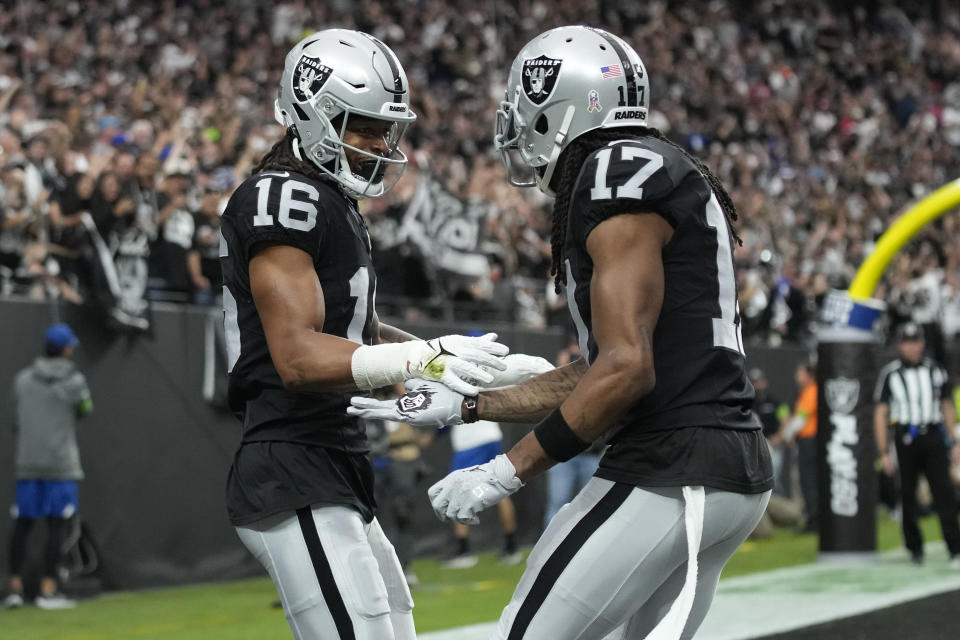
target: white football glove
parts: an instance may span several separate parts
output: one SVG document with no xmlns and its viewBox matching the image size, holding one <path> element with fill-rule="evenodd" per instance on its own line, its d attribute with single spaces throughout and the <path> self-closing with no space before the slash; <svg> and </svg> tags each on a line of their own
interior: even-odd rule
<svg viewBox="0 0 960 640">
<path fill-rule="evenodd" d="M 461 393 L 472 396 L 478 393 L 481 385 L 491 382 L 494 377 L 491 371 L 503 371 L 507 366 L 502 359 L 509 351 L 508 347 L 495 341 L 497 336 L 494 332 L 478 337 L 451 335 L 426 341 L 418 340 L 392 344 L 364 345 L 354 351 L 351 363 L 353 377 L 358 389 L 366 390 L 389 386 L 413 378 L 422 378 L 440 382 Z"/>
<path fill-rule="evenodd" d="M 555 368 L 549 361 L 541 357 L 519 353 L 506 356 L 502 361 L 507 367 L 501 371 L 492 371 L 493 377 L 492 381 L 483 385 L 487 389 L 499 388 L 518 384 Z"/>
<path fill-rule="evenodd" d="M 379 400 L 362 396 L 353 397 L 346 413 L 363 418 L 405 422 L 416 427 L 442 427 L 462 424 L 461 407 L 465 395 L 436 382 L 416 378 L 403 383 L 407 393 L 394 400 Z M 493 380 L 485 384 L 483 388 L 497 388 L 516 384 L 554 368 L 548 361 L 540 357 L 523 354 L 511 354 L 499 361 L 506 366 L 505 370 L 492 372 Z"/>
<path fill-rule="evenodd" d="M 420 379 L 406 381 L 404 385 L 407 392 L 394 400 L 382 400 L 361 396 L 351 397 L 351 406 L 347 408 L 347 414 L 363 418 L 407 423 L 416 427 L 438 428 L 447 425 L 455 425 L 462 424 L 461 407 L 464 395 L 456 392 L 441 383 Z"/>
<path fill-rule="evenodd" d="M 519 490 L 524 484 L 516 475 L 515 467 L 505 454 L 501 454 L 492 460 L 481 465 L 455 471 L 430 487 L 428 493 L 434 511 L 441 520 L 453 520 L 465 524 L 479 524 L 478 513 Z"/>
</svg>

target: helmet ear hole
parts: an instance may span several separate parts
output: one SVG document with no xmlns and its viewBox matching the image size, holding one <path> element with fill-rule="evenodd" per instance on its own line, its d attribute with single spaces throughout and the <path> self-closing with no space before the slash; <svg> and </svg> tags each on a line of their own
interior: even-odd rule
<svg viewBox="0 0 960 640">
<path fill-rule="evenodd" d="M 546 115 L 541 114 L 538 118 L 533 129 L 538 133 L 542 135 L 546 134 L 549 129 L 549 124 Z"/>
</svg>

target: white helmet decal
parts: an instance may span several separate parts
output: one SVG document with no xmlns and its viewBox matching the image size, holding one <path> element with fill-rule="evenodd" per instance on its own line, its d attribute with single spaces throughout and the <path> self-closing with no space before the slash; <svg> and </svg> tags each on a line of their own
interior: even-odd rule
<svg viewBox="0 0 960 640">
<path fill-rule="evenodd" d="M 301 102 L 306 102 L 315 96 L 322 88 L 333 71 L 330 67 L 322 64 L 318 58 L 304 55 L 298 63 L 292 76 L 292 88 L 295 98 Z"/>
<path fill-rule="evenodd" d="M 524 61 L 522 82 L 525 95 L 535 104 L 542 104 L 551 94 L 558 78 L 562 60 L 550 58 L 544 55 Z"/>
</svg>

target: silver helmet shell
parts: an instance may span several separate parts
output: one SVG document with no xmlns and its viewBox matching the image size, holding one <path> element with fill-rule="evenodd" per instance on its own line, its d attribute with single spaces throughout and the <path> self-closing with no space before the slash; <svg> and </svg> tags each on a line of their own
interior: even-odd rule
<svg viewBox="0 0 960 640">
<path fill-rule="evenodd" d="M 633 48 L 620 38 L 600 29 L 584 26 L 567 26 L 553 29 L 539 35 L 526 44 L 514 59 L 509 73 L 505 97 L 497 113 L 493 146 L 500 154 L 511 183 L 518 186 L 538 186 L 546 195 L 554 196 L 550 182 L 560 154 L 572 140 L 589 131 L 601 128 L 646 126 L 649 101 L 649 82 L 643 62 Z"/>
<path fill-rule="evenodd" d="M 275 119 L 287 128 L 293 128 L 297 139 L 293 151 L 301 159 L 307 159 L 342 186 L 354 198 L 378 197 L 384 195 L 395 185 L 407 163 L 407 158 L 398 146 L 405 130 L 417 117 L 409 108 L 409 88 L 405 72 L 391 49 L 374 37 L 361 32 L 343 29 L 329 29 L 309 35 L 294 46 L 287 55 L 275 106 Z M 351 116 L 364 116 L 392 122 L 386 140 L 387 152 L 380 156 L 343 143 L 343 135 L 348 127 Z M 351 168 L 344 149 L 362 154 L 378 164 L 364 177 Z M 341 114 L 343 119 L 334 123 Z"/>
</svg>

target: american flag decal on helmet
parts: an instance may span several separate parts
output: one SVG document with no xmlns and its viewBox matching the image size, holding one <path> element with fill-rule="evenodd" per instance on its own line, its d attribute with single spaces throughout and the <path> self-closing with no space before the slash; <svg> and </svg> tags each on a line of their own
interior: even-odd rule
<svg viewBox="0 0 960 640">
<path fill-rule="evenodd" d="M 619 77 L 623 75 L 621 67 L 617 63 L 612 65 L 604 66 L 600 68 L 601 72 L 603 78 Z"/>
</svg>

